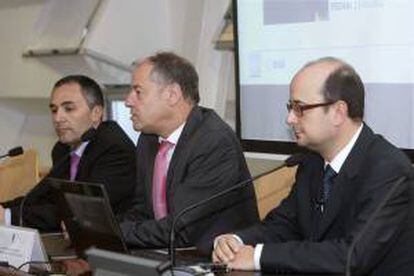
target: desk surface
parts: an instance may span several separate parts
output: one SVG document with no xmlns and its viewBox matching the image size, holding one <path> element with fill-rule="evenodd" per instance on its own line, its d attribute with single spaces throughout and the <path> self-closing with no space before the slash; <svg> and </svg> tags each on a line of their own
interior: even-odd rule
<svg viewBox="0 0 414 276">
<path fill-rule="evenodd" d="M 68 251 L 68 241 L 64 240 L 62 235 L 46 235 L 41 238 L 45 244 L 46 252 L 53 258 L 58 256 L 52 254 L 65 255 L 73 255 L 73 251 Z M 192 247 L 188 249 L 177 249 L 176 254 L 178 264 L 190 264 L 211 262 L 208 256 L 202 255 Z M 132 256 L 144 258 L 162 262 L 169 260 L 169 257 L 166 250 L 133 250 L 130 255 L 125 256 Z M 70 271 L 75 270 L 72 268 L 79 268 L 79 266 L 84 266 L 86 262 L 80 259 L 71 259 L 73 260 L 62 261 L 63 266 Z M 271 274 L 264 274 L 260 272 L 232 271 L 226 273 L 216 273 L 215 275 L 245 276 L 273 275 Z M 0 275 L 10 275 L 10 270 L 0 267 Z M 20 274 L 13 274 L 16 275 L 29 275 L 26 273 L 22 273 Z M 294 275 L 299 276 L 302 274 L 291 274 Z M 77 275 L 76 272 L 70 275 Z M 282 274 L 287 276 L 290 274 Z M 328 275 L 326 274 L 319 274 L 322 275 Z M 314 275 L 319 275 L 317 274 L 311 274 Z"/>
</svg>

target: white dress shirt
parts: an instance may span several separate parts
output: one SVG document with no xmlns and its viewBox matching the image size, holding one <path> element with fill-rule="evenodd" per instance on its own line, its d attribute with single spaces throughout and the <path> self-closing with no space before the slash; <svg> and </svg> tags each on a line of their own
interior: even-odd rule
<svg viewBox="0 0 414 276">
<path fill-rule="evenodd" d="M 182 132 L 185 125 L 185 123 L 181 124 L 176 130 L 165 139 L 161 137 L 158 138 L 160 144 L 163 141 L 167 141 L 172 144 L 173 144 L 173 147 L 170 148 L 167 153 L 167 162 L 168 160 L 167 168 L 167 172 L 173 154 L 175 150 L 175 148 L 177 144 Z"/>
</svg>

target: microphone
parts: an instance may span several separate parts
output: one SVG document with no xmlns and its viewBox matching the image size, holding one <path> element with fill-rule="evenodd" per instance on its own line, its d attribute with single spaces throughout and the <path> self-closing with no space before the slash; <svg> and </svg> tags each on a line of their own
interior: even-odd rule
<svg viewBox="0 0 414 276">
<path fill-rule="evenodd" d="M 20 146 L 13 148 L 9 150 L 7 154 L 1 155 L 0 158 L 1 159 L 5 157 L 12 157 L 17 156 L 23 154 L 23 148 Z"/>
<path fill-rule="evenodd" d="M 351 276 L 351 260 L 353 252 L 357 244 L 362 237 L 366 232 L 371 224 L 378 214 L 389 200 L 391 197 L 399 187 L 408 177 L 406 176 L 402 176 L 397 179 L 392 181 L 395 183 L 380 202 L 374 211 L 368 219 L 353 241 L 352 242 L 347 252 L 345 271 L 345 275 L 347 276 Z"/>
<path fill-rule="evenodd" d="M 286 159 L 282 165 L 245 180 L 242 181 L 207 198 L 188 206 L 180 211 L 173 219 L 172 226 L 170 232 L 170 244 L 169 242 L 170 248 L 169 250 L 170 254 L 170 263 L 173 268 L 175 265 L 175 248 L 174 244 L 175 236 L 175 228 L 179 218 L 188 212 L 209 202 L 220 197 L 240 188 L 241 188 L 266 175 L 274 172 L 286 167 L 292 167 L 297 165 L 301 163 L 305 159 L 306 155 L 302 153 L 298 153 L 300 154 L 295 154 Z"/>
<path fill-rule="evenodd" d="M 23 227 L 23 211 L 25 202 L 34 191 L 40 186 L 42 186 L 41 183 L 44 180 L 41 180 L 40 183 L 36 184 L 32 189 L 28 191 L 24 197 L 23 197 L 19 207 L 19 226 Z M 72 152 L 73 151 L 70 151 L 62 157 L 55 165 L 53 165 L 50 171 L 47 176 L 43 177 L 46 179 L 50 175 L 55 172 L 66 162 Z M 97 132 L 97 129 L 91 127 L 82 134 L 80 138 L 81 142 L 85 142 L 90 141 L 94 138 Z"/>
</svg>

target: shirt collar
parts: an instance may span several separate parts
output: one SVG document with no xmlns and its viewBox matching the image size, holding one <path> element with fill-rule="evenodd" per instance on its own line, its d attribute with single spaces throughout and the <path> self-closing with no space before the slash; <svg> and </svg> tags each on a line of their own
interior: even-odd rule
<svg viewBox="0 0 414 276">
<path fill-rule="evenodd" d="M 340 170 L 345 161 L 356 142 L 356 141 L 362 131 L 363 125 L 362 123 L 361 125 L 355 133 L 351 139 L 345 147 L 334 157 L 330 163 L 326 162 L 325 163 L 325 168 L 328 163 L 337 174 Z"/>
<path fill-rule="evenodd" d="M 86 148 L 86 147 L 89 143 L 89 141 L 84 141 L 86 142 L 83 142 L 76 148 L 71 151 L 71 153 L 73 153 L 80 157 L 82 156 L 84 151 Z"/>
<path fill-rule="evenodd" d="M 165 139 L 161 137 L 158 138 L 159 142 L 161 143 L 163 141 L 167 141 L 175 145 L 177 144 L 182 132 L 185 125 L 185 123 L 184 123 L 181 125 L 174 131 Z"/>
</svg>

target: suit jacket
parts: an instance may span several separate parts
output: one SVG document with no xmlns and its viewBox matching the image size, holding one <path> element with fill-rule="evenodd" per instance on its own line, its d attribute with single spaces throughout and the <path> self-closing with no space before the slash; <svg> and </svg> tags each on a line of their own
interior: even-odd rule
<svg viewBox="0 0 414 276">
<path fill-rule="evenodd" d="M 135 145 L 117 123 L 111 121 L 107 121 L 100 124 L 95 134 L 91 139 L 85 149 L 79 163 L 77 174 L 74 180 L 79 181 L 105 184 L 104 185 L 109 196 L 110 202 L 114 212 L 123 212 L 128 205 L 132 197 L 135 187 Z M 41 181 L 29 195 L 25 203 L 24 214 L 24 224 L 45 231 L 54 231 L 60 229 L 60 224 L 57 217 L 57 209 L 55 206 L 53 194 L 46 181 Z M 70 163 L 70 146 L 57 142 L 52 151 L 53 168 L 47 177 L 69 179 Z M 18 224 L 19 218 L 19 207 L 22 197 L 3 204 L 7 207 L 12 208 L 12 224 Z"/>
<path fill-rule="evenodd" d="M 365 124 L 360 135 L 334 181 L 330 197 L 325 205 L 323 214 L 318 209 L 324 164 L 322 157 L 317 154 L 310 154 L 299 167 L 296 176 L 296 181 L 289 196 L 278 207 L 271 211 L 261 224 L 237 233 L 246 244 L 264 243 L 260 263 L 263 271 L 288 271 L 312 273 L 341 273 L 345 271 L 346 257 L 350 244 L 365 224 L 390 189 L 402 175 L 408 177 L 399 186 L 385 206 L 374 219 L 365 234 L 356 245 L 351 264 L 353 271 L 358 274 L 387 275 L 410 275 L 414 268 L 414 246 L 413 191 L 412 170 L 410 162 L 404 154 L 380 136 L 375 134 Z"/>
<path fill-rule="evenodd" d="M 169 243 L 169 232 L 171 228 L 173 216 L 185 207 L 208 197 L 233 185 L 240 181 L 251 178 L 238 140 L 234 133 L 226 123 L 212 110 L 196 106 L 190 114 L 176 146 L 169 167 L 167 177 L 167 194 L 168 216 L 158 221 L 154 219 L 152 203 L 152 180 L 154 160 L 158 147 L 158 136 L 145 134 L 141 134 L 137 149 L 137 187 L 135 199 L 132 209 L 122 219 L 121 228 L 129 245 L 142 248 L 156 248 L 167 247 Z M 210 250 L 210 242 L 217 234 L 244 227 L 258 221 L 258 214 L 255 195 L 252 186 L 248 186 L 193 210 L 182 217 L 177 225 L 177 235 L 176 242 L 177 246 L 199 245 L 201 249 Z"/>
</svg>

